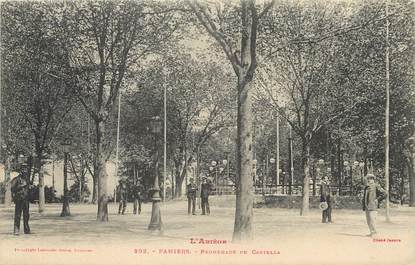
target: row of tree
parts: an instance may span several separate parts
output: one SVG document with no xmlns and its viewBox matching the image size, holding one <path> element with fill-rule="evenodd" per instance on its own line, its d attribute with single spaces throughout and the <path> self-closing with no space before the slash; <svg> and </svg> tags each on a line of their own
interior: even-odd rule
<svg viewBox="0 0 415 265">
<path fill-rule="evenodd" d="M 108 221 L 108 177 L 105 165 L 115 158 L 117 122 L 120 121 L 120 174 L 141 178 L 145 187 L 150 188 L 154 172 L 152 158 L 160 147 L 149 132 L 151 117 L 163 114 L 164 89 L 167 96 L 167 155 L 170 171 L 175 177 L 175 192 L 179 197 L 189 163 L 197 160 L 200 170 L 212 160 L 222 160 L 228 151 L 231 168 L 235 169 L 236 201 L 234 240 L 252 239 L 253 196 L 252 192 L 253 156 L 260 160 L 275 151 L 276 118 L 281 122 L 281 134 L 287 135 L 288 126 L 293 129 L 296 178 L 303 186 L 301 215 L 306 215 L 308 210 L 310 172 L 314 161 L 324 158 L 338 175 L 342 173 L 342 160 L 373 161 L 375 168 L 384 169 L 385 58 L 385 48 L 390 48 L 391 134 L 391 161 L 390 190 L 401 189 L 410 180 L 411 205 L 415 205 L 414 186 L 414 151 L 409 142 L 414 133 L 415 113 L 412 60 L 414 55 L 413 20 L 411 14 L 413 3 L 406 1 L 392 2 L 388 16 L 383 2 L 324 3 L 260 2 L 243 0 L 239 3 L 188 1 L 163 4 L 157 1 L 85 2 L 2 2 L 1 46 L 2 52 L 1 134 L 2 152 L 8 181 L 13 162 L 21 154 L 28 156 L 34 173 L 39 175 L 39 211 L 44 209 L 43 169 L 46 162 L 62 159 L 61 141 L 72 138 L 71 153 L 74 157 L 70 166 L 78 182 L 84 184 L 87 173 L 93 176 L 93 201 L 98 203 L 97 220 Z M 281 157 L 288 157 L 288 137 L 281 137 Z M 385 41 L 387 21 L 390 22 L 389 44 Z M 121 108 L 120 118 L 117 109 L 119 103 Z"/>
</svg>

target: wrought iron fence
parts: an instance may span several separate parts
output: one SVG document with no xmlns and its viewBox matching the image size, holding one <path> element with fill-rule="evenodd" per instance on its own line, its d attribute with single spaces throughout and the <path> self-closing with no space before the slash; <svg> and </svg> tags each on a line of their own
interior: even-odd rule
<svg viewBox="0 0 415 265">
<path fill-rule="evenodd" d="M 301 195 L 303 188 L 301 184 L 287 185 L 281 185 L 269 184 L 264 187 L 261 185 L 254 185 L 254 194 L 271 195 Z M 330 189 L 332 194 L 336 196 L 355 196 L 363 191 L 363 185 L 357 184 L 352 186 L 350 185 L 330 185 Z M 223 185 L 223 186 L 212 187 L 211 195 L 228 195 L 235 194 L 236 189 L 234 185 Z M 310 195 L 316 196 L 320 196 L 320 185 L 313 185 L 311 182 L 309 190 Z"/>
</svg>

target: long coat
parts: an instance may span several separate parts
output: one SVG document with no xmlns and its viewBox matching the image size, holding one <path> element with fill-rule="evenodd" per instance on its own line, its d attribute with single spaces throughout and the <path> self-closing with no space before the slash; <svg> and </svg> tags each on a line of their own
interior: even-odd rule
<svg viewBox="0 0 415 265">
<path fill-rule="evenodd" d="M 385 190 L 378 184 L 370 184 L 365 187 L 363 195 L 362 203 L 363 207 L 363 211 L 368 210 L 370 211 L 375 210 L 379 207 L 379 203 L 384 199 L 386 198 L 387 194 Z"/>
<path fill-rule="evenodd" d="M 320 202 L 324 202 L 331 203 L 333 202 L 333 198 L 332 196 L 330 187 L 328 183 L 324 182 L 322 182 L 320 186 L 321 186 L 320 189 L 321 196 L 320 197 Z"/>
<path fill-rule="evenodd" d="M 12 179 L 11 182 L 11 190 L 13 199 L 15 202 L 18 201 L 22 201 L 29 200 L 29 185 L 27 181 L 24 177 L 23 175 L 18 175 L 18 176 Z"/>
<path fill-rule="evenodd" d="M 196 196 L 197 186 L 194 184 L 188 184 L 187 187 L 187 198 L 195 198 Z"/>
<path fill-rule="evenodd" d="M 205 183 L 201 184 L 201 195 L 200 193 L 201 198 L 208 198 L 210 194 L 211 189 L 211 185 L 208 183 Z"/>
</svg>

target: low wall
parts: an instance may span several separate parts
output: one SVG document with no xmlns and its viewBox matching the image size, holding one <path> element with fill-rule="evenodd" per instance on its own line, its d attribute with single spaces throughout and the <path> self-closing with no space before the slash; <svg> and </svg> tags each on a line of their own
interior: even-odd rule
<svg viewBox="0 0 415 265">
<path fill-rule="evenodd" d="M 302 198 L 303 197 L 294 195 L 266 195 L 264 200 L 257 202 L 254 207 L 259 208 L 265 207 L 272 208 L 301 208 Z M 360 198 L 356 196 L 337 196 L 334 200 L 333 208 L 346 209 L 361 209 L 362 207 Z M 310 208 L 318 208 L 320 201 L 320 196 L 310 196 L 309 202 L 310 204 Z"/>
<path fill-rule="evenodd" d="M 271 208 L 295 208 L 300 209 L 302 201 L 302 197 L 297 195 L 266 195 L 265 198 L 261 195 L 254 195 L 254 208 L 260 208 L 264 207 Z M 356 196 L 337 196 L 334 203 L 333 208 L 346 209 L 361 209 L 361 199 Z M 218 207 L 235 207 L 236 197 L 235 195 L 224 195 L 220 196 L 210 196 L 209 201 L 210 205 Z M 310 196 L 310 208 L 318 208 L 320 201 L 320 196 Z"/>
<path fill-rule="evenodd" d="M 302 201 L 302 197 L 297 195 L 266 195 L 265 198 L 261 195 L 256 194 L 254 197 L 254 208 L 261 208 L 265 207 L 270 208 L 300 208 Z M 361 209 L 361 200 L 356 196 L 342 196 L 340 197 L 335 197 L 335 202 L 333 206 L 334 208 L 347 209 Z M 210 205 L 218 207 L 228 207 L 235 208 L 236 196 L 234 195 L 223 195 L 221 196 L 210 196 L 209 201 Z M 310 208 L 318 208 L 320 201 L 320 196 L 310 196 Z"/>
<path fill-rule="evenodd" d="M 302 201 L 302 197 L 298 195 L 266 195 L 265 198 L 261 195 L 255 194 L 254 197 L 254 208 L 261 208 L 265 207 L 270 208 L 295 208 L 300 209 Z M 334 203 L 333 208 L 346 209 L 361 209 L 361 201 L 359 197 L 355 196 L 337 196 Z M 226 207 L 235 208 L 236 199 L 235 195 L 219 195 L 215 196 L 209 196 L 209 205 L 217 207 Z M 320 201 L 320 196 L 310 196 L 310 208 L 318 208 Z M 186 200 L 186 197 L 181 199 Z"/>
<path fill-rule="evenodd" d="M 298 195 L 266 195 L 265 198 L 262 195 L 256 194 L 254 196 L 254 208 L 293 208 L 300 209 L 302 201 L 302 197 Z M 335 196 L 333 207 L 337 209 L 362 209 L 361 200 L 358 196 Z M 209 205 L 217 207 L 224 207 L 235 208 L 236 199 L 236 195 L 211 195 L 209 198 Z M 320 201 L 320 196 L 310 196 L 310 208 L 318 208 Z M 178 198 L 174 200 L 182 200 L 184 201 L 188 199 L 184 196 L 182 198 Z M 384 201 L 381 205 L 381 208 L 384 208 L 385 204 Z M 389 205 L 392 207 L 398 206 L 392 203 Z"/>
</svg>

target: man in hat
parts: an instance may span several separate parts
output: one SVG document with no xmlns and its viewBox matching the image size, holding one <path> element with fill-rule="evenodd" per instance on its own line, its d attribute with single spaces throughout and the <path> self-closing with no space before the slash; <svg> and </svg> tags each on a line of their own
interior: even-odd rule
<svg viewBox="0 0 415 265">
<path fill-rule="evenodd" d="M 362 202 L 363 206 L 363 211 L 365 211 L 366 219 L 370 232 L 367 236 L 374 237 L 377 233 L 376 228 L 376 224 L 377 210 L 381 201 L 387 197 L 387 193 L 380 185 L 375 183 L 375 177 L 373 174 L 369 174 L 366 176 L 367 180 L 367 184 L 364 190 Z"/>
<path fill-rule="evenodd" d="M 188 214 L 189 216 L 192 211 L 192 215 L 195 215 L 196 194 L 197 189 L 198 190 L 196 185 L 194 183 L 194 179 L 192 178 L 190 178 L 190 184 L 187 185 L 187 190 L 188 208 Z"/>
<path fill-rule="evenodd" d="M 117 191 L 119 198 L 119 205 L 118 214 L 122 213 L 122 216 L 123 214 L 124 216 L 127 203 L 127 199 L 128 193 L 127 188 L 127 184 L 125 180 L 119 180 L 119 183 Z M 121 211 L 122 209 L 122 212 Z"/>
<path fill-rule="evenodd" d="M 326 202 L 328 207 L 324 210 L 322 212 L 322 223 L 328 223 L 326 222 L 332 223 L 332 214 L 331 216 L 332 210 L 332 203 L 333 201 L 331 191 L 329 184 L 328 176 L 324 176 L 322 181 L 320 185 L 320 202 Z"/>
<path fill-rule="evenodd" d="M 205 177 L 202 179 L 201 190 L 201 195 L 200 193 L 201 199 L 202 215 L 204 215 L 207 213 L 208 216 L 210 213 L 210 209 L 208 199 L 210 194 L 211 188 L 211 187 L 210 183 L 208 183 L 206 178 Z"/>
<path fill-rule="evenodd" d="M 28 181 L 27 176 L 27 164 L 21 164 L 19 175 L 11 180 L 11 189 L 13 201 L 15 202 L 14 228 L 14 235 L 19 235 L 20 229 L 20 222 L 22 211 L 23 213 L 23 218 L 24 234 L 30 234 L 29 219 L 30 215 L 29 214 L 29 193 L 32 186 Z"/>
<path fill-rule="evenodd" d="M 141 212 L 141 196 L 142 186 L 140 182 L 139 180 L 134 186 L 133 193 L 134 204 L 133 205 L 133 214 L 140 214 Z"/>
</svg>

